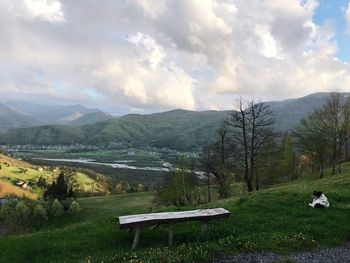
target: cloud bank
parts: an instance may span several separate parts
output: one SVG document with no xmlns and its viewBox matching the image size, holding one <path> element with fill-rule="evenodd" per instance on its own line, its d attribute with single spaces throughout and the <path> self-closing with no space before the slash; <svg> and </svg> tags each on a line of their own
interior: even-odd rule
<svg viewBox="0 0 350 263">
<path fill-rule="evenodd" d="M 315 24 L 312 19 L 318 6 L 316 0 L 292 1 L 258 0 L 122 0 L 118 1 L 66 0 L 0 0 L 0 95 L 4 98 L 41 98 L 47 101 L 60 101 L 82 103 L 98 107 L 105 107 L 117 113 L 126 113 L 134 110 L 153 111 L 181 108 L 196 110 L 207 109 L 226 109 L 231 107 L 233 99 L 239 95 L 270 100 L 296 97 L 319 91 L 344 90 L 350 86 L 350 65 L 336 59 L 337 45 L 333 37 L 333 29 L 327 24 L 320 26 Z M 350 25 L 350 4 L 346 14 Z"/>
</svg>

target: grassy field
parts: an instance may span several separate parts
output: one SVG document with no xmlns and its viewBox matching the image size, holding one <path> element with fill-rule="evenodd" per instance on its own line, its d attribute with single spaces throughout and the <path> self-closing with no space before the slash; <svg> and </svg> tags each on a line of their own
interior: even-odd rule
<svg viewBox="0 0 350 263">
<path fill-rule="evenodd" d="M 50 182 L 57 177 L 59 170 L 54 171 L 48 167 L 32 165 L 32 164 L 25 162 L 0 154 L 0 180 L 5 190 L 5 185 L 7 186 L 8 192 L 2 191 L 0 189 L 0 198 L 7 195 L 11 195 L 22 196 L 24 192 L 29 195 L 34 194 L 41 194 L 42 190 L 34 187 L 29 190 L 21 190 L 19 187 L 15 186 L 16 182 L 23 181 L 30 184 L 35 185 L 39 178 L 41 177 L 45 178 L 48 182 Z M 80 192 L 91 192 L 91 188 L 93 187 L 95 192 L 100 192 L 104 193 L 108 191 L 103 187 L 105 186 L 98 183 L 93 179 L 87 175 L 81 172 L 77 172 L 75 177 L 77 186 Z M 26 169 L 26 172 L 21 172 L 22 169 Z M 16 189 L 16 187 L 18 191 L 12 191 Z M 10 188 L 12 189 L 10 192 Z"/>
<path fill-rule="evenodd" d="M 166 247 L 167 235 L 167 230 L 165 226 L 152 230 L 144 230 L 141 235 L 140 248 L 134 253 L 130 251 L 133 234 L 118 229 L 115 220 L 115 216 L 163 210 L 175 211 L 179 208 L 156 208 L 152 206 L 153 193 L 142 193 L 114 196 L 79 199 L 83 209 L 81 214 L 73 218 L 64 218 L 58 222 L 51 222 L 40 232 L 18 236 L 10 236 L 0 239 L 0 262 L 167 262 L 208 262 L 220 252 L 233 253 L 258 251 L 265 250 L 286 253 L 297 250 L 308 250 L 337 245 L 350 238 L 350 164 L 345 167 L 346 172 L 335 176 L 326 175 L 324 179 L 318 179 L 318 175 L 309 175 L 290 183 L 254 193 L 238 196 L 225 200 L 218 200 L 211 203 L 197 207 L 183 207 L 182 210 L 210 207 L 223 207 L 231 211 L 232 215 L 228 220 L 219 220 L 212 222 L 208 234 L 200 236 L 200 224 L 195 222 L 177 224 L 174 228 L 174 246 L 170 248 Z M 311 195 L 314 190 L 324 191 L 330 200 L 331 205 L 329 209 L 318 210 L 309 208 L 308 204 L 311 199 Z"/>
<path fill-rule="evenodd" d="M 3 180 L 0 180 L 0 197 L 11 196 L 24 197 L 31 200 L 36 200 L 38 197 L 38 195 L 32 192 L 25 190 L 13 185 L 10 183 Z"/>
</svg>

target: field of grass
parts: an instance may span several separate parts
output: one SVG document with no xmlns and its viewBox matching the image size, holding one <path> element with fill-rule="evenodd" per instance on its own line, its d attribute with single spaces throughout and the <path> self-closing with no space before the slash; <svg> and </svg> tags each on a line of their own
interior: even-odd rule
<svg viewBox="0 0 350 263">
<path fill-rule="evenodd" d="M 167 229 L 165 225 L 153 230 L 145 229 L 141 234 L 139 249 L 135 252 L 130 251 L 133 234 L 118 229 L 115 218 L 121 215 L 168 210 L 175 211 L 179 209 L 174 207 L 162 208 L 156 208 L 152 206 L 153 193 L 142 193 L 114 196 L 83 198 L 79 200 L 83 208 L 82 213 L 74 218 L 64 218 L 58 222 L 52 222 L 39 232 L 17 236 L 10 236 L 0 239 L 0 262 L 27 262 L 34 258 L 36 262 L 208 262 L 220 252 L 233 253 L 267 250 L 287 254 L 292 251 L 316 249 L 340 244 L 345 241 L 350 239 L 350 164 L 346 164 L 344 173 L 334 176 L 326 175 L 324 179 L 319 179 L 317 174 L 305 176 L 298 180 L 269 189 L 253 193 L 237 196 L 224 200 L 218 200 L 206 205 L 194 207 L 184 207 L 180 210 L 214 207 L 223 207 L 232 212 L 230 219 L 213 221 L 206 236 L 200 236 L 200 224 L 196 222 L 181 223 L 174 226 L 174 246 L 170 248 L 166 246 L 167 236 Z M 307 206 L 311 199 L 311 195 L 314 190 L 324 191 L 332 204 L 329 209 L 312 209 Z"/>
<path fill-rule="evenodd" d="M 23 197 L 29 199 L 34 200 L 38 198 L 38 195 L 29 191 L 24 190 L 7 182 L 3 180 L 0 180 L 0 197 L 8 197 L 6 196 L 13 197 L 11 196 Z"/>
<path fill-rule="evenodd" d="M 16 182 L 23 181 L 32 185 L 35 185 L 40 177 L 45 178 L 49 183 L 57 177 L 59 170 L 54 171 L 48 167 L 40 166 L 36 166 L 26 162 L 22 161 L 0 154 L 0 163 L 1 167 L 0 172 L 0 179 L 3 183 L 7 183 L 8 187 L 12 186 L 11 187 L 12 191 L 15 195 L 20 194 L 19 196 L 21 197 L 23 193 L 32 194 L 40 194 L 42 190 L 34 187 L 29 190 L 23 190 L 16 186 L 15 187 Z M 97 192 L 108 193 L 104 186 L 98 183 L 93 179 L 87 175 L 78 171 L 75 178 L 79 189 L 76 189 L 81 192 L 91 192 L 92 188 Z M 0 193 L 0 197 L 5 196 L 5 193 Z M 26 172 L 21 172 L 21 169 L 26 169 Z M 13 191 L 17 188 L 20 191 Z"/>
</svg>

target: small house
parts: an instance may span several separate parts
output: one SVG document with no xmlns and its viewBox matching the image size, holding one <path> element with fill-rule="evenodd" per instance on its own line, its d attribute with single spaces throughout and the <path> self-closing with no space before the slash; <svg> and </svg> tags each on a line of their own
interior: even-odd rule
<svg viewBox="0 0 350 263">
<path fill-rule="evenodd" d="M 22 187 L 23 183 L 24 184 L 26 183 L 21 180 L 17 182 L 16 181 L 16 185 L 20 187 Z"/>
</svg>

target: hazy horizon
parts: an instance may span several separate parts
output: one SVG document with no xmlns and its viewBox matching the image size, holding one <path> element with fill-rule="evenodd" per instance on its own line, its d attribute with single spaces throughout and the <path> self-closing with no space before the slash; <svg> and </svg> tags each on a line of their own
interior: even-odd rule
<svg viewBox="0 0 350 263">
<path fill-rule="evenodd" d="M 11 105 L 11 103 L 18 102 L 31 103 L 39 105 L 50 106 L 50 107 L 61 106 L 82 106 L 91 109 L 101 110 L 101 111 L 111 115 L 114 117 L 119 117 L 130 114 L 149 114 L 160 113 L 169 111 L 182 110 L 194 111 L 198 112 L 211 111 L 221 111 L 232 110 L 234 104 L 239 98 L 239 94 L 238 97 L 232 100 L 231 108 L 214 110 L 212 109 L 207 109 L 191 110 L 180 108 L 171 108 L 163 110 L 157 111 L 135 111 L 120 113 L 111 112 L 107 110 L 102 107 L 101 108 L 87 105 L 83 103 L 74 103 L 64 102 L 53 104 L 37 102 L 22 100 L 1 100 L 0 98 L 0 104 L 3 104 L 7 106 Z M 335 92 L 333 91 L 326 91 L 324 92 L 320 92 L 308 94 L 304 96 L 300 97 L 296 97 L 277 100 L 270 100 L 272 101 L 266 100 L 260 100 L 260 101 L 272 103 L 270 102 L 281 102 L 291 100 L 298 99 L 312 95 L 319 94 L 325 94 Z M 251 98 L 242 98 L 248 100 Z M 259 99 L 255 100 L 259 102 Z M 350 93 L 350 92 L 343 92 L 346 93 Z"/>
</svg>

